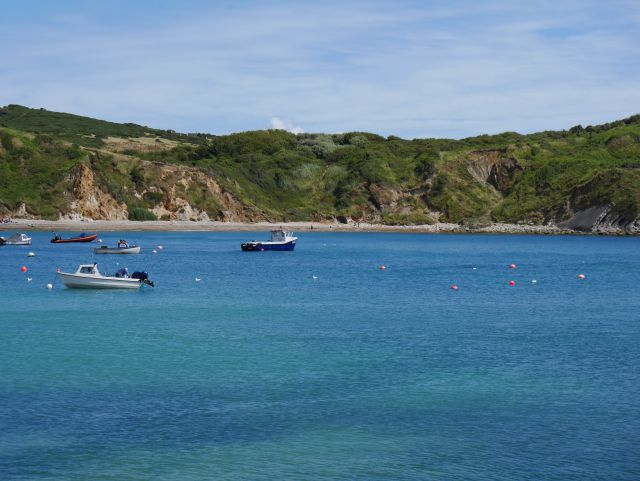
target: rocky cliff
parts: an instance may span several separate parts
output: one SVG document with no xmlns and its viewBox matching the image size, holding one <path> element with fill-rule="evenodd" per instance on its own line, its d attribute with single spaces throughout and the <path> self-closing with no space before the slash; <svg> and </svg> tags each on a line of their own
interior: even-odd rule
<svg viewBox="0 0 640 481">
<path fill-rule="evenodd" d="M 360 132 L 340 134 L 293 134 L 278 130 L 247 132 L 221 136 L 202 134 L 179 134 L 132 124 L 119 124 L 13 105 L 0 109 L 0 215 L 44 219 L 148 220 L 278 222 L 313 221 L 378 223 L 393 225 L 457 224 L 468 230 L 490 225 L 553 226 L 587 232 L 618 233 L 640 233 L 640 115 L 603 125 L 522 135 L 513 132 L 458 140 L 442 139 L 403 139 Z"/>
</svg>

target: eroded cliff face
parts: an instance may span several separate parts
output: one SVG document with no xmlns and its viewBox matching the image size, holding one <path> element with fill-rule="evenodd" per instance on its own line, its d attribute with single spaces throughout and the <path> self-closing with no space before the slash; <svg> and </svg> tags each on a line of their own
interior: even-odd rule
<svg viewBox="0 0 640 481">
<path fill-rule="evenodd" d="M 68 195 L 70 200 L 68 210 L 60 213 L 60 219 L 79 220 L 85 219 L 106 220 L 124 220 L 128 218 L 128 212 L 127 205 L 118 201 L 109 193 L 101 189 L 97 183 L 93 172 L 91 168 L 84 164 L 79 164 L 71 174 L 69 181 L 71 189 Z"/>
<path fill-rule="evenodd" d="M 568 219 L 557 223 L 553 222 L 549 224 L 554 224 L 560 227 L 583 232 L 588 232 L 610 234 L 628 233 L 633 234 L 640 233 L 640 217 L 635 217 L 626 215 L 617 208 L 615 204 L 606 204 L 608 205 L 592 206 L 586 207 L 579 210 L 572 210 L 571 207 L 567 206 Z"/>
<path fill-rule="evenodd" d="M 96 170 L 97 166 L 90 162 L 81 164 L 72 170 L 65 182 L 67 205 L 59 214 L 59 219 L 74 220 L 125 220 L 129 218 L 129 210 L 127 202 L 131 205 L 143 205 L 156 215 L 157 219 L 188 221 L 205 221 L 209 220 L 247 222 L 265 220 L 263 213 L 254 207 L 246 205 L 225 189 L 213 178 L 204 172 L 194 168 L 147 161 L 135 160 L 135 166 L 142 180 L 133 186 L 122 186 L 117 193 L 109 191 L 109 178 L 122 174 L 121 170 L 128 171 L 130 159 L 121 160 L 112 162 L 112 171 Z M 117 200 L 116 197 L 125 198 L 126 202 Z"/>
<path fill-rule="evenodd" d="M 555 224 L 561 227 L 585 232 L 604 233 L 640 233 L 640 216 L 634 215 L 629 208 L 625 208 L 625 204 L 633 196 L 633 192 L 629 192 L 626 180 L 630 180 L 632 174 L 628 172 L 611 171 L 604 173 L 600 173 L 584 184 L 572 190 L 565 202 L 552 219 L 550 223 Z M 618 196 L 617 201 L 611 199 L 610 189 L 616 189 Z M 608 186 L 606 191 L 602 192 L 602 186 Z"/>
<path fill-rule="evenodd" d="M 509 190 L 513 182 L 514 175 L 518 172 L 522 170 L 516 159 L 508 157 L 506 149 L 491 149 L 493 150 L 472 151 L 467 156 L 469 173 L 479 182 L 488 184 L 492 186 L 498 191 L 503 193 Z"/>
<path fill-rule="evenodd" d="M 216 180 L 201 170 L 187 167 L 149 162 L 142 162 L 140 165 L 146 178 L 150 179 L 148 186 L 136 193 L 137 197 L 142 199 L 155 198 L 153 205 L 150 209 L 159 219 L 205 221 L 209 220 L 242 222 L 264 220 L 258 210 L 239 201 L 234 195 L 222 188 Z"/>
</svg>

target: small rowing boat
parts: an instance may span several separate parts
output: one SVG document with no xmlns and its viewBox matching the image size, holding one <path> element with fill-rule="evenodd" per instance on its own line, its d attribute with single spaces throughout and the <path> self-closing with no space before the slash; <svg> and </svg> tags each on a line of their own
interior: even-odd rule
<svg viewBox="0 0 640 481">
<path fill-rule="evenodd" d="M 51 238 L 51 243 L 63 243 L 92 242 L 97 238 L 97 234 L 87 234 L 83 233 L 78 236 L 65 239 L 60 236 L 56 234 L 52 240 Z"/>
</svg>

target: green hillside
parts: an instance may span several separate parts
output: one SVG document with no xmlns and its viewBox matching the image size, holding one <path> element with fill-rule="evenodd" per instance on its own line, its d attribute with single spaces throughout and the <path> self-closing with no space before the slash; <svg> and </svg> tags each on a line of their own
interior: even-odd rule
<svg viewBox="0 0 640 481">
<path fill-rule="evenodd" d="M 103 145 L 103 139 L 107 137 L 132 137 L 155 136 L 178 141 L 201 142 L 204 136 L 196 134 L 178 134 L 174 131 L 155 129 L 131 123 L 120 124 L 66 113 L 53 112 L 45 109 L 33 109 L 17 105 L 10 105 L 0 108 L 0 126 L 27 132 L 50 134 L 57 138 L 69 141 L 84 146 L 99 147 Z"/>
<path fill-rule="evenodd" d="M 131 208 L 148 209 L 171 204 L 171 197 L 179 196 L 213 218 L 225 218 L 223 205 L 201 185 L 184 187 L 162 178 L 151 167 L 160 163 L 197 171 L 212 179 L 252 216 L 257 212 L 273 221 L 348 218 L 392 224 L 421 224 L 439 221 L 473 224 L 496 222 L 559 223 L 590 207 L 610 206 L 608 218 L 622 228 L 640 218 L 640 115 L 603 125 L 524 135 L 511 132 L 457 140 L 384 138 L 374 134 L 357 132 L 342 134 L 293 134 L 277 130 L 246 132 L 223 136 L 186 135 L 129 124 L 120 124 L 12 105 L 0 110 L 0 209 L 10 213 L 23 201 L 32 215 L 53 218 L 65 210 L 65 179 L 79 163 L 91 166 L 102 189 Z M 114 149 L 110 137 L 132 138 L 152 137 L 174 141 L 169 147 L 154 151 L 130 144 L 125 151 Z"/>
</svg>

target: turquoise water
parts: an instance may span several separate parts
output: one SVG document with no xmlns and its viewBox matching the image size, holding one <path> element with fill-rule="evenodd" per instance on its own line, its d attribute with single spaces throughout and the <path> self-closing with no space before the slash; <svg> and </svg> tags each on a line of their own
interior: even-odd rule
<svg viewBox="0 0 640 481">
<path fill-rule="evenodd" d="M 85 261 L 93 261 L 92 245 L 48 245 L 49 234 L 36 233 L 31 248 L 0 247 L 0 480 L 263 480 L 270 479 L 563 480 L 640 480 L 640 238 L 302 233 L 295 252 L 241 253 L 239 243 L 265 234 L 241 233 L 113 233 L 100 236 L 108 245 L 123 237 L 140 242 L 145 251 L 139 256 L 95 256 L 103 271 L 146 269 L 157 286 L 136 292 L 68 290 L 57 283 L 52 291 L 46 288 L 58 266 L 68 271 Z M 150 249 L 160 243 L 165 248 L 154 255 Z"/>
</svg>

